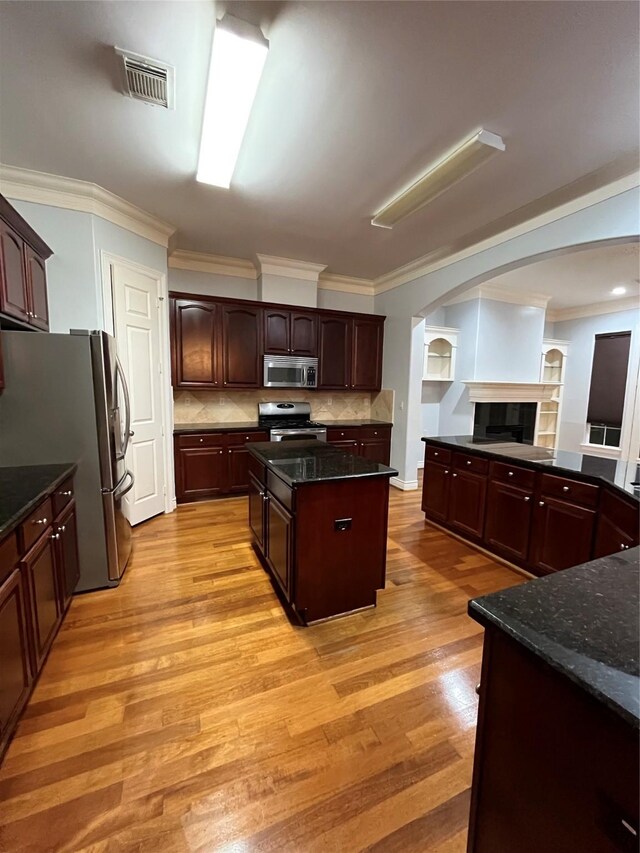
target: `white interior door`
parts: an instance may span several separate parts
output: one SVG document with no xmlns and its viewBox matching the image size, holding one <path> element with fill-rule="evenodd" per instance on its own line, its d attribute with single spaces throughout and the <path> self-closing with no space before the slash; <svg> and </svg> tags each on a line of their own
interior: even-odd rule
<svg viewBox="0 0 640 853">
<path fill-rule="evenodd" d="M 131 437 L 126 461 L 135 478 L 134 487 L 123 500 L 123 511 L 133 526 L 165 510 L 166 475 L 164 462 L 163 433 L 162 370 L 160 324 L 159 279 L 121 263 L 112 263 L 111 270 L 114 316 L 114 327 L 118 353 L 128 382 L 131 410 Z"/>
</svg>

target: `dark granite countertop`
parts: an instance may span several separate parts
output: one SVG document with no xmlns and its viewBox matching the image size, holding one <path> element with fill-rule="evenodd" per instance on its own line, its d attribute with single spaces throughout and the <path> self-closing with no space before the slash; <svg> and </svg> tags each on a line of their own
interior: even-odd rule
<svg viewBox="0 0 640 853">
<path fill-rule="evenodd" d="M 234 432 L 263 430 L 266 428 L 259 426 L 258 421 L 249 421 L 245 422 L 230 422 L 226 423 L 220 422 L 193 423 L 187 424 L 174 424 L 174 434 L 182 434 L 194 432 Z M 319 422 L 322 426 L 342 428 L 351 427 L 378 426 L 382 427 L 393 426 L 390 422 L 368 419 L 324 421 Z"/>
<path fill-rule="evenodd" d="M 75 472 L 77 465 L 74 463 L 12 467 L 0 467 L 0 539 L 13 530 L 38 504 L 45 496 L 53 491 L 62 481 Z"/>
<path fill-rule="evenodd" d="M 476 439 L 468 434 L 458 436 L 432 436 L 422 438 L 422 442 L 434 442 L 457 450 L 468 451 L 489 457 L 507 459 L 523 466 L 540 470 L 553 469 L 553 473 L 573 475 L 579 475 L 580 479 L 599 484 L 603 481 L 614 486 L 640 502 L 640 467 L 636 461 L 608 459 L 603 457 L 575 452 L 549 449 L 541 447 L 513 442 L 493 442 L 489 440 Z"/>
<path fill-rule="evenodd" d="M 470 601 L 468 614 L 482 624 L 496 626 L 634 726 L 640 726 L 639 602 L 640 580 L 640 548 L 635 548 Z"/>
<path fill-rule="evenodd" d="M 295 486 L 346 479 L 395 476 L 399 473 L 390 467 L 343 451 L 327 443 L 315 440 L 299 440 L 291 442 L 269 442 L 251 443 L 247 445 L 248 450 L 290 486 Z"/>
</svg>

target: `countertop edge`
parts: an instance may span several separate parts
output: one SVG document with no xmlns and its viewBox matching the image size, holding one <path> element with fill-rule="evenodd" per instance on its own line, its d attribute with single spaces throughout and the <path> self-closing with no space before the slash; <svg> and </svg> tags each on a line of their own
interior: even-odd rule
<svg viewBox="0 0 640 853">
<path fill-rule="evenodd" d="M 70 476 L 76 473 L 78 467 L 77 463 L 69 463 L 63 472 L 55 478 L 30 501 L 8 520 L 4 526 L 0 527 L 0 540 L 12 533 L 20 524 L 37 506 L 42 500 L 48 496 L 66 479 Z M 4 468 L 19 467 L 41 467 L 37 466 L 3 466 Z M 66 464 L 64 463 L 50 463 L 53 464 Z"/>
<path fill-rule="evenodd" d="M 487 609 L 476 599 L 472 599 L 468 603 L 467 611 L 469 616 L 484 627 L 489 627 L 498 629 L 533 654 L 536 658 L 552 668 L 556 672 L 570 681 L 585 693 L 589 695 L 636 729 L 640 728 L 640 718 L 597 687 L 581 678 L 572 670 L 541 650 L 523 631 L 501 619 Z"/>
<path fill-rule="evenodd" d="M 272 473 L 288 486 L 292 488 L 319 485 L 330 482 L 338 482 L 355 479 L 359 480 L 384 477 L 391 478 L 398 475 L 398 471 L 390 468 L 390 471 L 376 472 L 369 472 L 339 476 L 329 476 L 314 480 L 296 480 L 289 477 L 272 463 L 267 460 L 249 443 L 246 447 L 249 453 L 268 468 Z"/>
</svg>

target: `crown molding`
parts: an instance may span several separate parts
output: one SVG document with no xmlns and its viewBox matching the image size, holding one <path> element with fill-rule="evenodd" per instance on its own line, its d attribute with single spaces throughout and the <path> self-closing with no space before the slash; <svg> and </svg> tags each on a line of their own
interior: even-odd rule
<svg viewBox="0 0 640 853">
<path fill-rule="evenodd" d="M 519 382 L 497 381 L 462 380 L 469 390 L 469 402 L 543 402 L 551 400 L 561 383 Z"/>
<path fill-rule="evenodd" d="M 613 181 L 605 186 L 593 190 L 531 218 L 523 222 L 456 252 L 443 255 L 442 250 L 436 250 L 376 278 L 374 283 L 376 295 L 383 293 L 491 248 L 613 197 L 640 186 L 640 175 L 637 169 L 630 174 Z"/>
<path fill-rule="evenodd" d="M 11 199 L 62 208 L 95 215 L 164 247 L 168 247 L 169 240 L 176 230 L 174 226 L 148 213 L 118 196 L 93 183 L 31 170 L 0 164 L 0 190 L 2 194 Z"/>
<path fill-rule="evenodd" d="M 483 284 L 472 288 L 447 302 L 446 305 L 451 305 L 482 298 L 513 304 L 524 305 L 530 307 L 535 307 L 546 308 L 548 303 L 552 297 L 545 294 L 522 291 L 517 291 L 495 285 Z"/>
<path fill-rule="evenodd" d="M 176 250 L 169 255 L 168 262 L 169 268 L 187 270 L 257 280 L 257 272 L 254 265 L 251 261 L 237 258 L 185 250 Z"/>
<path fill-rule="evenodd" d="M 256 266 L 258 271 L 258 275 L 276 275 L 301 280 L 317 282 L 321 272 L 326 269 L 326 265 L 308 262 L 295 259 L 286 258 L 261 254 L 256 254 Z"/>
<path fill-rule="evenodd" d="M 623 311 L 633 310 L 640 311 L 640 300 L 636 297 L 630 297 L 626 298 L 561 309 L 548 309 L 546 319 L 553 323 L 576 319 L 598 316 L 604 314 L 617 313 Z"/>
<path fill-rule="evenodd" d="M 345 276 L 329 273 L 321 273 L 318 282 L 318 288 L 327 290 L 358 294 L 371 296 L 375 296 L 374 282 L 369 279 Z"/>
</svg>

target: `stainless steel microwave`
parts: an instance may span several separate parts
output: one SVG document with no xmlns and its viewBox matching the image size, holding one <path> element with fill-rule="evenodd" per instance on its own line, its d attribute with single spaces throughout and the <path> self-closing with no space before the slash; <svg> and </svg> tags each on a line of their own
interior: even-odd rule
<svg viewBox="0 0 640 853">
<path fill-rule="evenodd" d="M 283 388 L 317 388 L 317 381 L 318 359 L 309 357 L 283 356 L 265 354 L 264 359 L 264 387 Z"/>
</svg>

